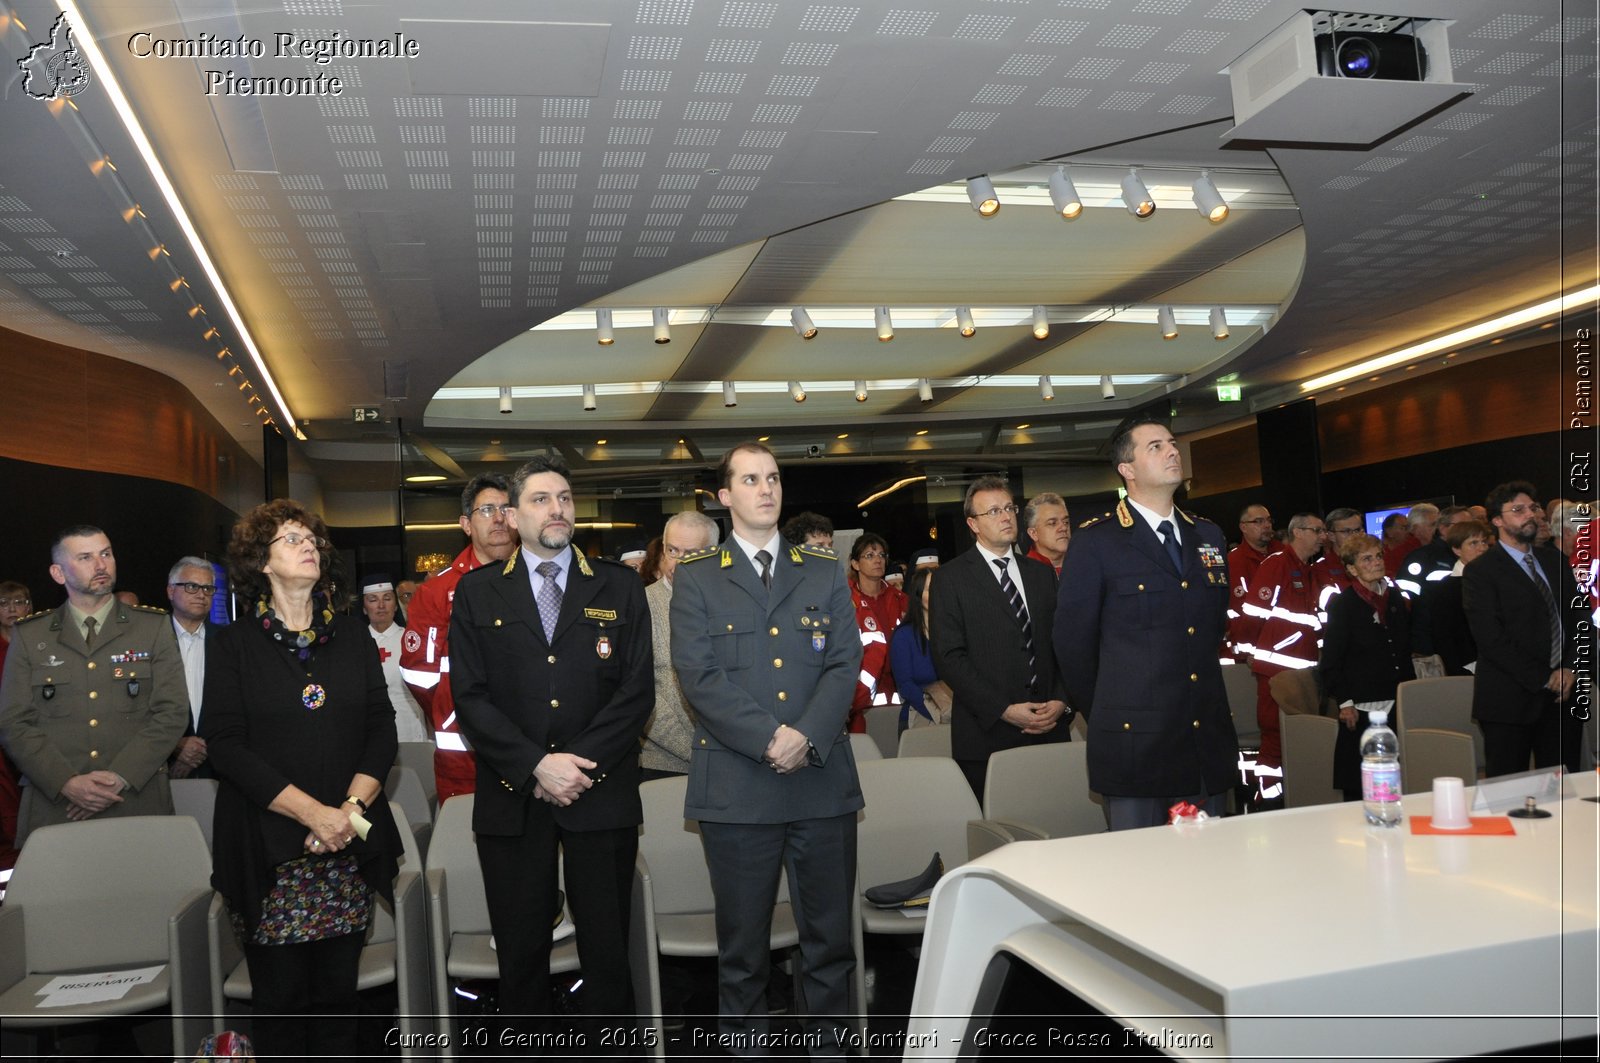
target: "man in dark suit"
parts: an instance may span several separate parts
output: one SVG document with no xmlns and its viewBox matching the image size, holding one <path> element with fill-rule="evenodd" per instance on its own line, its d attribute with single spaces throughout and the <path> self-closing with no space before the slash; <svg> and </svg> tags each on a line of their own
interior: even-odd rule
<svg viewBox="0 0 1600 1063">
<path fill-rule="evenodd" d="M 777 530 L 783 489 L 776 459 L 765 446 L 748 442 L 726 452 L 719 468 L 719 499 L 730 510 L 733 534 L 721 547 L 685 557 L 676 568 L 670 612 L 672 659 L 696 722 L 684 815 L 699 822 L 716 905 L 720 1030 L 737 1055 L 766 1055 L 758 1040 L 766 1029 L 770 926 L 781 871 L 786 868 L 799 933 L 807 1032 L 812 1055 L 841 1056 L 853 956 L 851 916 L 856 864 L 856 813 L 864 804 L 845 727 L 862 656 L 849 589 L 834 553 L 825 547 L 787 544 Z"/>
<path fill-rule="evenodd" d="M 1039 564 L 1020 564 L 1012 549 L 1018 538 L 1018 511 L 1005 478 L 991 475 L 978 477 L 968 488 L 964 504 L 966 520 L 976 545 L 942 566 L 929 590 L 930 634 L 935 670 L 953 691 L 952 753 L 981 803 L 989 758 L 993 752 L 1025 745 L 1069 741 L 1066 692 L 1050 640 L 1056 606 L 1054 574 Z"/>
<path fill-rule="evenodd" d="M 1485 502 L 1499 540 L 1463 572 L 1463 604 L 1478 654 L 1472 711 L 1484 734 L 1487 773 L 1490 777 L 1529 770 L 1530 753 L 1537 768 L 1565 763 L 1577 771 L 1582 721 L 1563 710 L 1574 691 L 1574 669 L 1582 640 L 1590 636 L 1582 595 L 1576 594 L 1571 570 L 1556 550 L 1534 546 L 1541 512 L 1532 483 L 1516 481 L 1495 486 Z"/>
<path fill-rule="evenodd" d="M 213 777 L 207 758 L 206 742 L 198 735 L 204 686 L 206 648 L 214 627 L 209 618 L 214 594 L 217 590 L 215 572 L 209 562 L 197 556 L 186 556 L 178 560 L 169 571 L 167 594 L 171 608 L 171 620 L 181 656 L 189 699 L 189 722 L 169 761 L 169 774 L 172 779 Z"/>
<path fill-rule="evenodd" d="M 1226 793 L 1236 777 L 1237 743 L 1219 663 L 1230 593 L 1224 540 L 1219 527 L 1177 509 L 1173 498 L 1184 477 L 1177 443 L 1164 423 L 1144 417 L 1120 428 L 1111 441 L 1113 461 L 1128 490 L 1114 514 L 1082 525 L 1063 567 L 1053 640 L 1072 701 L 1089 716 L 1088 765 L 1091 789 L 1105 796 L 1112 830 L 1165 824 L 1170 806 L 1184 800 L 1215 816 L 1223 813 Z"/>
<path fill-rule="evenodd" d="M 642 582 L 632 570 L 616 562 L 588 560 L 572 546 L 574 507 L 567 469 L 559 460 L 540 457 L 524 465 L 512 478 L 509 519 L 522 544 L 504 564 L 486 565 L 461 577 L 455 595 L 449 637 L 455 707 L 462 729 L 477 753 L 477 783 L 473 823 L 499 965 L 501 1012 L 511 1017 L 549 1012 L 551 929 L 558 912 L 557 847 L 564 853 L 565 881 L 584 978 L 584 1008 L 594 1015 L 626 1015 L 634 1013 L 627 947 L 631 887 L 641 812 L 637 745 L 654 702 L 651 631 Z"/>
</svg>

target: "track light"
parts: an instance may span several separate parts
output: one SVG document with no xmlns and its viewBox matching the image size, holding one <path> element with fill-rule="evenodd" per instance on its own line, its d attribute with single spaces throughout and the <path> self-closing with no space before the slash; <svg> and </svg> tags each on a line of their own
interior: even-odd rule
<svg viewBox="0 0 1600 1063">
<path fill-rule="evenodd" d="M 855 401 L 859 403 L 863 403 L 867 401 L 869 396 L 867 386 L 865 380 L 859 379 L 855 381 L 854 394 Z"/>
<path fill-rule="evenodd" d="M 987 175 L 978 175 L 967 180 L 967 194 L 973 208 L 983 217 L 991 217 L 997 214 L 1001 205 L 992 182 Z"/>
<path fill-rule="evenodd" d="M 1136 217 L 1143 218 L 1152 215 L 1156 208 L 1156 203 L 1134 168 L 1130 168 L 1129 173 L 1122 178 L 1121 185 L 1122 197 L 1127 210 Z"/>
<path fill-rule="evenodd" d="M 583 402 L 583 408 L 587 411 L 594 411 L 597 407 L 597 401 L 595 384 L 584 384 L 582 388 Z"/>
<path fill-rule="evenodd" d="M 611 346 L 615 343 L 612 316 L 612 311 L 607 308 L 600 308 L 595 310 L 596 320 L 596 333 L 597 343 L 602 346 Z"/>
<path fill-rule="evenodd" d="M 1215 223 L 1223 221 L 1229 215 L 1229 207 L 1210 178 L 1208 171 L 1202 171 L 1201 175 L 1192 185 L 1192 199 L 1198 211 L 1209 221 Z"/>
<path fill-rule="evenodd" d="M 1116 393 L 1111 375 L 1102 375 L 1100 378 L 1100 389 L 1102 400 L 1112 400 L 1116 398 Z"/>
<path fill-rule="evenodd" d="M 654 330 L 654 341 L 657 345 L 670 343 L 669 312 L 667 308 L 658 307 L 653 309 L 652 314 Z"/>
<path fill-rule="evenodd" d="M 976 326 L 970 308 L 962 307 L 956 307 L 956 314 L 959 334 L 965 338 L 971 338 L 976 333 Z"/>
<path fill-rule="evenodd" d="M 1039 379 L 1040 396 L 1042 401 L 1053 401 L 1055 397 L 1053 383 L 1049 375 L 1041 375 Z"/>
<path fill-rule="evenodd" d="M 1210 312 L 1210 326 L 1214 338 L 1219 341 L 1229 338 L 1230 332 L 1224 309 L 1220 307 L 1215 307 Z"/>
<path fill-rule="evenodd" d="M 1049 177 L 1049 192 L 1054 209 L 1065 220 L 1074 220 L 1082 214 L 1083 204 L 1072 181 L 1066 172 L 1065 167 L 1059 167 Z"/>
<path fill-rule="evenodd" d="M 1037 304 L 1033 309 L 1032 316 L 1032 334 L 1035 339 L 1042 341 L 1049 337 L 1049 326 L 1048 317 L 1045 307 Z"/>
<path fill-rule="evenodd" d="M 933 394 L 929 378 L 920 378 L 918 382 L 918 396 L 920 401 L 924 403 L 932 402 Z"/>
<path fill-rule="evenodd" d="M 1161 335 L 1164 340 L 1171 340 L 1177 337 L 1178 331 L 1174 313 L 1170 305 L 1162 305 L 1158 311 L 1158 319 Z"/>
<path fill-rule="evenodd" d="M 790 319 L 795 330 L 802 339 L 809 340 L 815 337 L 818 331 L 806 310 L 802 308 L 797 307 L 791 310 Z"/>
<path fill-rule="evenodd" d="M 737 406 L 737 397 L 735 383 L 731 380 L 725 380 L 722 385 L 724 406 L 729 408 Z"/>
<path fill-rule="evenodd" d="M 788 388 L 790 397 L 797 403 L 803 403 L 806 399 L 806 393 L 799 381 L 791 381 Z"/>
<path fill-rule="evenodd" d="M 508 386 L 501 386 L 499 389 L 499 412 L 502 414 L 511 414 L 513 410 L 512 388 Z"/>
<path fill-rule="evenodd" d="M 888 306 L 878 306 L 874 312 L 877 338 L 881 342 L 888 342 L 894 339 L 894 332 Z"/>
</svg>

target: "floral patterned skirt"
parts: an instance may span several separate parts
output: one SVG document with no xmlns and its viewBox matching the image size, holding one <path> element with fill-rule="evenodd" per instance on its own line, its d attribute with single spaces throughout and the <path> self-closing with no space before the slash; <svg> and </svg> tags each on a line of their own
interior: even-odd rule
<svg viewBox="0 0 1600 1063">
<path fill-rule="evenodd" d="M 263 901 L 261 919 L 253 933 L 248 933 L 239 914 L 230 910 L 230 916 L 239 939 L 257 945 L 299 944 L 367 930 L 371 913 L 371 890 L 359 874 L 354 855 L 316 856 L 307 855 L 279 864 L 275 883 Z"/>
</svg>

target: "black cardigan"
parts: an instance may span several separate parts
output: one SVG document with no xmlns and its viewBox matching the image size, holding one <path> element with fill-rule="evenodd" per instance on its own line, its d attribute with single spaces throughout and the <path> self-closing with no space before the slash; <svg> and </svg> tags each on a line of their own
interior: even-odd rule
<svg viewBox="0 0 1600 1063">
<path fill-rule="evenodd" d="M 1410 618 L 1408 605 L 1397 589 L 1389 587 L 1386 599 L 1386 624 L 1376 624 L 1374 610 L 1352 587 L 1335 596 L 1328 606 L 1328 619 L 1321 656 L 1321 672 L 1326 691 L 1337 703 L 1393 700 L 1399 683 L 1416 677 L 1411 663 Z M 1389 724 L 1396 723 L 1392 713 Z"/>
<path fill-rule="evenodd" d="M 265 631 L 260 620 L 250 615 L 215 633 L 207 654 L 202 735 L 220 784 L 214 822 L 212 884 L 251 929 L 259 923 L 261 903 L 275 881 L 277 866 L 304 854 L 305 826 L 267 807 L 291 783 L 325 804 L 337 807 L 347 799 L 351 778 L 359 772 L 384 781 L 398 753 L 394 717 L 377 649 L 363 621 L 340 615 L 333 620 L 334 637 L 303 663 Z M 365 813 L 373 827 L 366 841 L 355 840 L 347 851 L 356 856 L 363 879 L 382 896 L 390 899 L 402 842 L 382 792 Z M 306 687 L 314 682 L 325 690 L 325 704 L 312 711 L 301 700 Z"/>
</svg>

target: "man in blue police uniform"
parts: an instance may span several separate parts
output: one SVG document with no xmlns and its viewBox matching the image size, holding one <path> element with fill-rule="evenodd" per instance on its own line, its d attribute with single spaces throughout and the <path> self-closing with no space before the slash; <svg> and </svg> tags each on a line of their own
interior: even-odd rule
<svg viewBox="0 0 1600 1063">
<path fill-rule="evenodd" d="M 856 877 L 856 813 L 864 804 L 845 727 L 861 661 L 850 591 L 831 549 L 786 543 L 777 530 L 783 490 L 776 460 L 766 446 L 747 442 L 725 453 L 719 468 L 719 500 L 730 509 L 734 535 L 720 547 L 684 558 L 676 569 L 670 614 L 672 657 L 685 697 L 697 716 L 684 816 L 699 821 L 716 904 L 720 1029 L 737 1055 L 763 1054 L 758 1036 L 766 1031 L 770 925 L 781 870 L 788 867 L 790 896 L 799 930 L 808 1046 L 814 1056 L 839 1056 L 853 967 L 851 903 Z"/>
<path fill-rule="evenodd" d="M 1111 516 L 1083 525 L 1063 565 L 1055 624 L 1055 650 L 1073 705 L 1089 716 L 1088 765 L 1091 789 L 1104 795 L 1112 830 L 1163 824 L 1172 805 L 1185 800 L 1214 816 L 1222 814 L 1235 771 L 1237 744 L 1219 662 L 1230 591 L 1222 532 L 1213 524 L 1178 510 L 1173 497 L 1183 478 L 1180 452 L 1166 424 L 1143 417 L 1119 429 L 1112 439 L 1112 458 L 1128 492 Z"/>
<path fill-rule="evenodd" d="M 116 564 L 110 540 L 100 528 L 82 525 L 61 531 L 52 547 L 51 577 L 66 589 L 67 601 L 57 609 L 17 621 L 0 694 L 0 741 L 26 781 L 21 801 L 16 843 L 20 849 L 30 831 L 38 827 L 96 817 L 172 814 L 167 762 L 188 720 L 188 699 L 178 647 L 163 609 L 126 605 L 115 598 Z"/>
<path fill-rule="evenodd" d="M 462 576 L 456 589 L 449 635 L 452 687 L 459 723 L 477 755 L 477 782 L 473 823 L 499 965 L 501 1013 L 511 1018 L 551 1011 L 549 957 L 558 901 L 556 862 L 560 846 L 584 983 L 584 1011 L 618 1017 L 634 1013 L 627 946 L 632 879 L 642 812 L 638 789 L 638 742 L 654 702 L 651 631 L 643 585 L 634 571 L 616 562 L 588 560 L 572 546 L 574 506 L 567 468 L 559 460 L 539 457 L 521 467 L 511 481 L 509 520 L 522 545 L 504 564 L 488 564 Z"/>
</svg>

